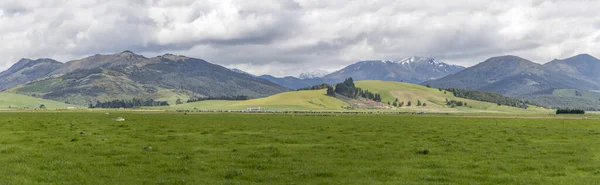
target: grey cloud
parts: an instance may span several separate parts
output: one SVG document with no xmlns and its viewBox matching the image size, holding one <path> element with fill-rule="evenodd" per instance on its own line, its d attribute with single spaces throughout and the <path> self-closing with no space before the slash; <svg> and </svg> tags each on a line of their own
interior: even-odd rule
<svg viewBox="0 0 600 185">
<path fill-rule="evenodd" d="M 568 1 L 552 0 L 529 0 L 483 1 L 461 0 L 442 2 L 435 0 L 375 0 L 371 1 L 347 0 L 316 1 L 306 0 L 186 0 L 170 1 L 164 0 L 100 1 L 34 0 L 25 2 L 8 0 L 0 2 L 0 42 L 9 44 L 0 45 L 0 70 L 6 69 L 20 58 L 50 57 L 64 62 L 99 53 L 113 53 L 129 50 L 151 56 L 167 53 L 182 54 L 203 59 L 226 66 L 237 67 L 256 74 L 269 73 L 279 76 L 294 75 L 311 68 L 319 68 L 332 71 L 359 60 L 376 59 L 394 60 L 413 55 L 431 56 L 450 63 L 469 66 L 498 55 L 512 54 L 543 63 L 555 58 L 564 58 L 574 54 L 588 52 L 593 55 L 600 56 L 599 12 L 594 9 L 600 6 L 600 2 L 579 0 Z"/>
</svg>

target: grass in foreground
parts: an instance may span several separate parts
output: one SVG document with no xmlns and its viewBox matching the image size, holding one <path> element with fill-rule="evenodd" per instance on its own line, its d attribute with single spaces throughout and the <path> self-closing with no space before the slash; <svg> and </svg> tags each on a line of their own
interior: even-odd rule
<svg viewBox="0 0 600 185">
<path fill-rule="evenodd" d="M 392 116 L 329 116 L 222 114 L 144 114 L 114 113 L 107 115 L 100 113 L 0 113 L 0 182 L 8 184 L 596 184 L 600 179 L 599 143 L 600 127 L 597 120 L 567 119 L 522 119 Z M 113 117 L 124 117 L 126 122 L 114 122 Z"/>
</svg>

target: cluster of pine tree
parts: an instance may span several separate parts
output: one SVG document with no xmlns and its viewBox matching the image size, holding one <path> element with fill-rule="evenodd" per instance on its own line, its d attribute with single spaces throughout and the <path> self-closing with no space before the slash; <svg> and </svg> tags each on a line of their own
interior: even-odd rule
<svg viewBox="0 0 600 185">
<path fill-rule="evenodd" d="M 556 112 L 556 114 L 585 114 L 585 111 L 581 109 L 558 109 Z"/>
<path fill-rule="evenodd" d="M 453 108 L 457 106 L 467 106 L 469 105 L 465 102 L 453 100 L 450 100 L 446 99 L 446 104 L 447 106 L 451 106 Z"/>
<path fill-rule="evenodd" d="M 135 98 L 131 100 L 117 100 L 107 101 L 103 102 L 97 101 L 95 105 L 91 103 L 90 103 L 88 107 L 91 108 L 133 108 L 145 106 L 169 106 L 168 102 L 166 101 L 156 101 L 152 99 L 144 100 Z"/>
<path fill-rule="evenodd" d="M 308 87 L 297 89 L 297 91 L 310 90 L 317 90 L 326 89 L 332 86 L 326 83 L 322 83 L 324 84 L 315 85 L 310 87 Z"/>
<path fill-rule="evenodd" d="M 335 87 L 327 87 L 327 95 L 331 96 L 335 96 L 337 94 L 343 95 L 347 97 L 354 98 L 360 97 L 369 99 L 377 102 L 381 102 L 382 100 L 381 95 L 378 93 L 374 93 L 367 90 L 364 90 L 355 86 L 355 85 L 352 78 L 347 78 L 344 82 L 336 84 Z"/>
<path fill-rule="evenodd" d="M 237 101 L 244 100 L 249 100 L 249 96 L 239 95 L 237 96 L 229 96 L 211 97 L 194 97 L 187 100 L 187 103 L 203 101 L 212 100 L 233 100 Z"/>
<path fill-rule="evenodd" d="M 369 90 L 364 90 L 360 88 L 356 88 L 357 92 L 356 94 L 361 97 L 369 99 L 377 102 L 381 102 L 382 100 L 381 95 L 378 93 L 374 93 L 367 91 Z"/>
</svg>

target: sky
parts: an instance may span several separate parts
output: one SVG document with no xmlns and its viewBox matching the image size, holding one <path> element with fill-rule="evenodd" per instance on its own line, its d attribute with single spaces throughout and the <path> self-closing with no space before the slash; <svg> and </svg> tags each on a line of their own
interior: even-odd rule
<svg viewBox="0 0 600 185">
<path fill-rule="evenodd" d="M 197 0 L 28 0 L 1 0 L 0 8 L 0 70 L 4 70 L 22 58 L 51 58 L 64 62 L 98 54 L 110 54 L 128 50 L 151 57 L 169 53 L 204 59 L 212 63 L 244 70 L 253 74 L 270 74 L 276 76 L 297 75 L 302 72 L 320 69 L 332 72 L 361 60 L 398 60 L 411 56 L 433 57 L 444 62 L 468 67 L 495 56 L 506 55 L 516 55 L 540 63 L 586 53 L 600 58 L 600 1 L 580 0 L 455 0 L 449 1 L 427 0 Z"/>
</svg>

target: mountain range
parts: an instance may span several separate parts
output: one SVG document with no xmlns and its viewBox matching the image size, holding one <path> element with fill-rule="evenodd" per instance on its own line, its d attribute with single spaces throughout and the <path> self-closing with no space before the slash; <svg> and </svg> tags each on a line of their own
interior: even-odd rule
<svg viewBox="0 0 600 185">
<path fill-rule="evenodd" d="M 151 58 L 147 58 L 129 51 L 108 55 L 96 55 L 63 63 L 48 59 L 32 60 L 24 59 L 16 63 L 13 67 L 2 73 L 3 80 L 0 85 L 0 89 L 8 89 L 13 92 L 49 99 L 84 105 L 97 101 L 105 101 L 119 99 L 141 98 L 162 99 L 180 98 L 184 100 L 189 97 L 216 96 L 226 96 L 245 95 L 251 97 L 263 97 L 282 92 L 289 90 L 288 89 L 263 79 L 246 74 L 239 73 L 218 65 L 212 64 L 200 59 L 168 54 Z"/>
<path fill-rule="evenodd" d="M 506 56 L 494 57 L 460 72 L 455 74 L 449 75 L 443 78 L 422 83 L 435 87 L 446 88 L 457 88 L 488 91 L 500 93 L 511 97 L 515 97 L 531 101 L 545 106 L 558 107 L 568 104 L 581 104 L 588 101 L 572 97 L 567 103 L 565 98 L 558 98 L 554 96 L 554 91 L 562 89 L 574 89 L 591 91 L 600 89 L 600 60 L 588 54 L 583 54 L 560 60 L 557 59 L 544 64 L 540 64 L 515 56 Z M 596 102 L 592 102 L 593 106 L 600 107 L 600 103 Z M 585 103 L 589 107 L 590 103 Z"/>
<path fill-rule="evenodd" d="M 301 74 L 300 78 L 288 76 L 289 77 L 278 78 L 268 75 L 258 76 L 261 78 L 266 79 L 285 87 L 296 89 L 324 83 L 332 84 L 341 82 L 345 79 L 351 77 L 355 80 L 373 80 L 396 81 L 400 81 L 417 84 L 429 80 L 441 78 L 448 75 L 456 73 L 465 69 L 464 67 L 460 66 L 447 64 L 430 57 L 410 57 L 396 61 L 377 60 L 361 61 L 350 65 L 342 69 L 326 75 L 317 75 L 322 77 L 307 78 Z"/>
<path fill-rule="evenodd" d="M 0 90 L 49 99 L 84 105 L 98 101 L 106 101 L 118 99 L 142 98 L 160 100 L 167 100 L 173 103 L 177 99 L 185 100 L 191 97 L 205 97 L 245 95 L 253 98 L 269 96 L 278 93 L 325 83 L 334 84 L 350 77 L 356 80 L 369 80 L 400 81 L 442 88 L 454 88 L 489 91 L 551 107 L 585 105 L 586 108 L 600 108 L 600 94 L 594 91 L 600 89 L 600 60 L 588 54 L 582 54 L 564 59 L 557 59 L 544 64 L 539 64 L 520 57 L 511 55 L 494 57 L 468 68 L 444 63 L 429 57 L 410 57 L 396 61 L 378 60 L 362 61 L 352 64 L 332 73 L 316 70 L 307 72 L 295 77 L 290 76 L 281 78 L 268 75 L 256 76 L 237 69 L 230 69 L 199 59 L 178 55 L 167 54 L 150 58 L 127 51 L 105 55 L 99 54 L 80 59 L 62 63 L 52 59 L 22 59 L 5 71 L 0 73 Z M 587 97 L 580 97 L 581 94 L 591 95 Z"/>
</svg>

